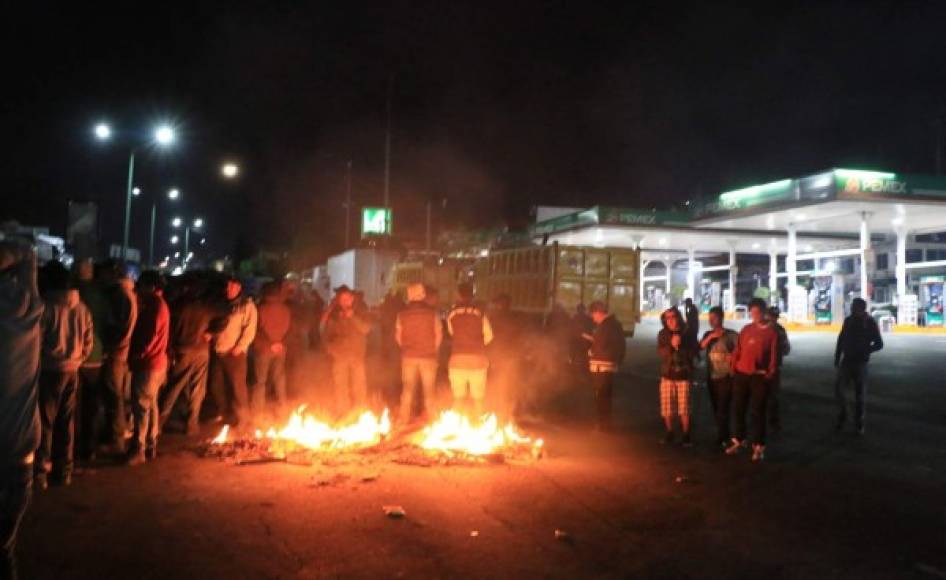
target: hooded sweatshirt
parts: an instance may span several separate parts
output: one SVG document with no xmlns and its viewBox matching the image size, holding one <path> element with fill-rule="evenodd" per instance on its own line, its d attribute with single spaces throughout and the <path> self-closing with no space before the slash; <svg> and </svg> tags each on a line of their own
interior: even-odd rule
<svg viewBox="0 0 946 580">
<path fill-rule="evenodd" d="M 697 347 L 692 340 L 692 334 L 687 331 L 687 326 L 681 323 L 676 331 L 670 330 L 662 316 L 661 318 L 663 328 L 659 331 L 657 341 L 657 351 L 661 358 L 660 378 L 676 381 L 688 381 L 692 379 L 694 367 L 694 359 L 697 351 Z M 679 347 L 674 348 L 672 344 L 672 338 L 676 334 L 681 340 Z"/>
<path fill-rule="evenodd" d="M 92 314 L 81 301 L 78 289 L 49 292 L 45 298 L 45 308 L 42 318 L 42 370 L 67 373 L 75 372 L 92 353 L 94 340 Z"/>
<path fill-rule="evenodd" d="M 284 343 L 291 324 L 291 311 L 282 298 L 278 295 L 268 296 L 263 298 L 258 308 L 258 329 L 253 346 L 257 351 L 268 352 L 273 344 Z"/>
<path fill-rule="evenodd" d="M 8 241 L 0 241 L 0 262 L 4 267 L 0 272 L 0 469 L 23 461 L 38 447 L 40 428 L 37 398 L 41 343 L 40 321 L 44 306 L 37 289 L 35 254 L 28 247 Z"/>
</svg>

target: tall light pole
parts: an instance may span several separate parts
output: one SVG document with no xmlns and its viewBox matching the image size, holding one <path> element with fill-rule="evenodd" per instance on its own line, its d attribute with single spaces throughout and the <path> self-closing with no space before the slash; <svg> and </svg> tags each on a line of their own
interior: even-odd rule
<svg viewBox="0 0 946 580">
<path fill-rule="evenodd" d="M 130 231 L 131 207 L 134 185 L 133 186 L 135 157 L 138 144 L 134 144 L 130 149 L 129 156 L 125 199 L 124 222 L 122 244 L 122 260 L 126 260 L 128 255 L 128 247 Z M 153 143 L 163 147 L 169 146 L 175 139 L 174 130 L 168 125 L 161 125 L 154 129 L 153 138 Z M 94 127 L 94 134 L 99 141 L 107 141 L 111 139 L 113 132 L 111 128 L 107 123 L 101 122 Z"/>
<path fill-rule="evenodd" d="M 191 230 L 200 230 L 204 225 L 204 220 L 199 217 L 195 218 L 191 221 L 184 220 L 183 218 L 175 217 L 172 221 L 172 226 L 176 228 L 184 226 L 184 250 L 181 262 L 182 264 L 182 270 L 186 270 L 187 264 L 190 257 L 190 252 L 189 247 Z M 178 236 L 174 236 L 172 240 L 176 238 Z"/>
<path fill-rule="evenodd" d="M 157 198 L 154 198 L 152 205 L 151 214 L 149 245 L 149 266 L 154 267 L 154 253 L 157 213 Z M 172 188 L 167 193 L 168 200 L 175 201 L 180 198 L 180 191 L 176 188 Z"/>
</svg>

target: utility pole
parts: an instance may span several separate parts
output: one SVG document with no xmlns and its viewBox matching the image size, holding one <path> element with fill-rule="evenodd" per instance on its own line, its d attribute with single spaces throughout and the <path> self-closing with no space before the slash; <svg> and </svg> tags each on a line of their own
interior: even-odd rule
<svg viewBox="0 0 946 580">
<path fill-rule="evenodd" d="M 345 214 L 345 248 L 346 250 L 350 248 L 350 232 L 351 210 L 352 199 L 351 195 L 352 175 L 352 160 L 348 160 L 347 165 L 346 191 Z"/>
</svg>

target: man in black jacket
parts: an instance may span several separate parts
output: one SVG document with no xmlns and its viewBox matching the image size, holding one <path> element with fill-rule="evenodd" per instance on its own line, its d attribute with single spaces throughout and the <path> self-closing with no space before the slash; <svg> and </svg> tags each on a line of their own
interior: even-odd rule
<svg viewBox="0 0 946 580">
<path fill-rule="evenodd" d="M 662 330 L 658 333 L 657 350 L 661 358 L 660 381 L 660 402 L 661 414 L 665 427 L 664 443 L 673 442 L 673 419 L 675 415 L 679 417 L 682 433 L 682 444 L 689 447 L 692 443 L 690 436 L 690 391 L 694 368 L 694 359 L 698 348 L 686 325 L 681 318 L 678 310 L 671 308 L 661 314 Z"/>
<path fill-rule="evenodd" d="M 589 312 L 596 325 L 589 354 L 589 365 L 595 396 L 597 416 L 597 430 L 606 431 L 611 430 L 613 387 L 614 377 L 625 357 L 626 346 L 623 328 L 620 323 L 607 309 L 604 303 L 597 301 L 589 305 Z"/>
<path fill-rule="evenodd" d="M 871 354 L 883 349 L 883 341 L 877 323 L 866 311 L 866 302 L 860 298 L 855 298 L 852 303 L 850 316 L 845 319 L 837 341 L 835 356 L 835 366 L 838 370 L 835 385 L 835 393 L 839 408 L 839 413 L 837 425 L 838 431 L 844 428 L 847 416 L 847 407 L 844 390 L 848 382 L 853 382 L 855 390 L 855 426 L 859 434 L 864 435 L 864 428 L 867 380 L 867 367 Z"/>
</svg>

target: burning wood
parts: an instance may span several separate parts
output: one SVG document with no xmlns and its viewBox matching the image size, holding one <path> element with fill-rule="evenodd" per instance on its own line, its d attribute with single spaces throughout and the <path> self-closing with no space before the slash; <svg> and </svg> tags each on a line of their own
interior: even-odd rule
<svg viewBox="0 0 946 580">
<path fill-rule="evenodd" d="M 383 455 L 397 463 L 412 465 L 456 465 L 482 463 L 501 463 L 509 459 L 537 459 L 543 455 L 544 441 L 523 435 L 511 421 L 502 427 L 495 414 L 489 414 L 476 421 L 454 411 L 445 411 L 432 423 L 415 432 L 392 435 L 388 410 L 384 411 L 380 417 L 366 410 L 352 423 L 334 425 L 305 413 L 305 407 L 300 407 L 282 428 L 270 427 L 267 431 L 258 430 L 250 437 L 234 437 L 228 425 L 203 449 L 204 455 L 233 461 L 240 466 L 280 462 L 298 465 L 312 465 L 317 462 L 330 465 L 345 457 L 350 459 L 360 456 L 364 460 L 366 455 Z"/>
</svg>

